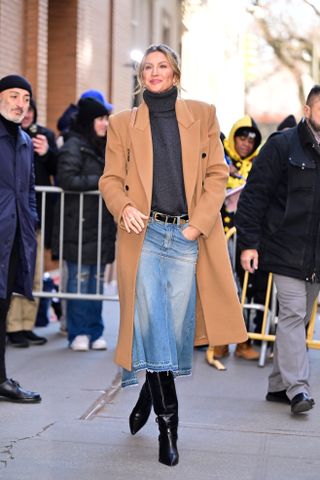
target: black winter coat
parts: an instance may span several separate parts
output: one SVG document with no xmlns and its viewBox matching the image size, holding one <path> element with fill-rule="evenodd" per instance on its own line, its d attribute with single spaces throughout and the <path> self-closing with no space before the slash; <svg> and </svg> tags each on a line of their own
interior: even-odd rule
<svg viewBox="0 0 320 480">
<path fill-rule="evenodd" d="M 103 172 L 104 166 L 104 158 L 99 156 L 85 138 L 74 132 L 59 151 L 58 156 L 58 163 L 57 184 L 66 191 L 74 191 L 81 192 L 98 190 L 98 181 Z M 82 221 L 83 229 L 82 254 L 82 263 L 89 265 L 97 264 L 98 218 L 98 195 L 85 195 Z M 79 194 L 65 193 L 64 237 L 63 259 L 76 263 L 78 259 L 79 208 Z M 101 263 L 105 264 L 114 262 L 115 250 L 116 227 L 112 216 L 102 201 L 102 228 Z M 59 238 L 58 230 L 60 211 L 57 207 L 52 245 L 53 257 L 59 257 Z"/>
<path fill-rule="evenodd" d="M 37 124 L 32 124 L 32 127 L 24 130 L 31 138 L 39 134 L 44 135 L 47 139 L 49 147 L 48 152 L 44 155 L 40 156 L 35 151 L 34 156 L 35 184 L 37 186 L 52 186 L 52 178 L 57 174 L 57 158 L 58 150 L 56 144 L 54 132 Z M 51 193 L 46 195 L 45 227 L 45 238 L 44 240 L 46 248 L 51 248 L 51 242 L 53 223 L 54 205 L 56 201 L 56 194 Z M 39 226 L 41 226 L 42 208 L 42 193 L 37 192 L 36 195 L 38 217 L 39 219 Z"/>
<path fill-rule="evenodd" d="M 238 236 L 238 245 L 241 251 L 245 249 L 257 249 L 259 253 L 259 269 L 271 272 L 309 281 L 320 280 L 320 149 L 306 123 L 303 119 L 297 127 L 272 135 L 261 150 L 253 165 L 245 187 L 240 197 L 235 220 Z"/>
<path fill-rule="evenodd" d="M 13 291 L 24 295 L 32 300 L 32 290 L 37 246 L 35 232 L 37 221 L 36 203 L 34 185 L 33 147 L 29 136 L 19 128 L 16 144 L 0 119 L 0 164 L 1 168 L 0 181 L 0 299 L 7 298 L 7 285 L 10 256 L 18 224 L 19 226 L 19 255 L 20 259 L 14 282 Z"/>
</svg>

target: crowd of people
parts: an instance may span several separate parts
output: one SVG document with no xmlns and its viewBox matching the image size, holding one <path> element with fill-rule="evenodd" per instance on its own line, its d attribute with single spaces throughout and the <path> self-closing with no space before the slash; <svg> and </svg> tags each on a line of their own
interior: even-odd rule
<svg viewBox="0 0 320 480">
<path fill-rule="evenodd" d="M 147 48 L 136 75 L 143 100 L 139 106 L 110 116 L 113 108 L 97 90 L 84 91 L 76 104 L 69 105 L 57 123 L 60 131 L 59 149 L 53 131 L 37 124 L 37 108 L 29 81 L 20 75 L 8 75 L 0 79 L 0 159 L 2 172 L 0 182 L 0 396 L 10 401 L 35 403 L 41 401 L 40 393 L 28 391 L 7 376 L 5 361 L 6 338 L 14 348 L 45 344 L 47 339 L 34 333 L 39 301 L 32 298 L 32 290 L 39 288 L 39 242 L 43 235 L 46 254 L 59 259 L 60 199 L 49 194 L 43 213 L 41 198 L 35 191 L 35 185 L 57 185 L 67 192 L 63 214 L 63 256 L 67 271 L 66 292 L 90 294 L 103 291 L 104 267 L 114 261 L 117 236 L 117 268 L 120 309 L 120 325 L 115 360 L 122 370 L 122 386 L 137 385 L 140 371 L 147 372 L 137 402 L 129 416 L 129 427 L 133 436 L 146 424 L 153 406 L 159 426 L 159 462 L 172 467 L 180 461 L 177 445 L 179 419 L 175 377 L 192 374 L 193 346 L 209 346 L 217 359 L 229 355 L 229 344 L 236 344 L 235 357 L 257 361 L 259 353 L 247 338 L 248 318 L 244 319 L 235 280 L 242 282 L 246 270 L 250 274 L 248 296 L 258 303 L 264 303 L 268 272 L 273 272 L 279 307 L 272 369 L 265 400 L 289 404 L 293 414 L 305 412 L 314 407 L 309 384 L 309 366 L 306 345 L 306 329 L 314 302 L 320 291 L 320 196 L 318 186 L 320 173 L 320 85 L 315 85 L 308 94 L 303 117 L 298 124 L 292 115 L 287 116 L 265 143 L 255 121 L 248 114 L 235 122 L 227 137 L 220 132 L 215 107 L 206 103 L 180 99 L 180 69 L 178 55 L 168 45 L 158 44 Z M 101 301 L 67 298 L 65 311 L 68 345 L 73 351 L 106 350 Z M 232 269 L 225 234 L 234 225 L 237 230 L 236 258 Z M 97 217 L 99 197 L 85 194 L 81 208 L 79 193 L 99 189 L 104 202 L 99 226 Z M 262 312 L 258 311 L 253 321 L 255 332 L 261 332 Z M 81 267 L 78 271 L 79 247 L 81 251 Z M 82 244 L 78 244 L 80 223 Z"/>
</svg>

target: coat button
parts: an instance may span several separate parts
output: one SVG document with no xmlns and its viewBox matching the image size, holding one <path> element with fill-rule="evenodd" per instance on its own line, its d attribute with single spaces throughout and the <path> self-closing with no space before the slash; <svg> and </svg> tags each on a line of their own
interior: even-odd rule
<svg viewBox="0 0 320 480">
<path fill-rule="evenodd" d="M 128 191 L 129 190 L 129 186 L 127 185 L 125 185 L 125 190 Z"/>
<path fill-rule="evenodd" d="M 206 158 L 207 154 L 206 153 L 202 153 L 202 158 Z"/>
</svg>

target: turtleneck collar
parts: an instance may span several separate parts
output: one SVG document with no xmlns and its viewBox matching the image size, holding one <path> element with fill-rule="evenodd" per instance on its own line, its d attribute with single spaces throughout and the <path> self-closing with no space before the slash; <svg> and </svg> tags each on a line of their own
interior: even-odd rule
<svg viewBox="0 0 320 480">
<path fill-rule="evenodd" d="M 166 112 L 174 110 L 178 92 L 175 86 L 169 90 L 165 92 L 160 93 L 156 93 L 146 90 L 143 93 L 143 97 L 148 107 L 150 112 Z"/>
<path fill-rule="evenodd" d="M 20 124 L 18 124 L 14 122 L 8 120 L 0 114 L 0 118 L 5 128 L 10 135 L 13 136 L 14 140 L 16 141 L 18 135 Z"/>
</svg>

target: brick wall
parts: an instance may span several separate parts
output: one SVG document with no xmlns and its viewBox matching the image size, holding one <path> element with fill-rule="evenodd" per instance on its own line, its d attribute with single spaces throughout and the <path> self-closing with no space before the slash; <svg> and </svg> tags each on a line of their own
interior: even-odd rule
<svg viewBox="0 0 320 480">
<path fill-rule="evenodd" d="M 132 0 L 117 0 L 113 1 L 99 0 L 78 0 L 77 65 L 77 95 L 90 88 L 101 90 L 109 101 L 114 104 L 115 112 L 130 107 L 132 100 L 131 96 L 133 82 L 132 69 L 130 65 L 130 52 L 132 48 Z M 109 81 L 110 69 L 109 61 L 110 41 L 110 16 L 113 3 L 113 23 L 114 21 L 112 46 L 113 54 L 112 79 L 111 86 Z"/>
<path fill-rule="evenodd" d="M 130 56 L 130 52 L 134 47 L 132 43 L 132 1 L 124 0 L 118 0 L 115 2 L 114 15 L 114 30 L 113 49 L 114 53 L 113 72 L 113 101 L 115 106 L 115 110 L 118 111 L 131 107 L 132 102 L 133 82 L 133 73 Z"/>
<path fill-rule="evenodd" d="M 109 24 L 110 2 L 103 0 L 78 0 L 78 21 L 77 44 L 77 98 L 84 91 L 92 88 L 102 91 L 108 100 L 109 52 L 108 44 L 109 42 Z"/>
<path fill-rule="evenodd" d="M 34 95 L 38 102 L 39 123 L 46 124 L 47 62 L 47 6 L 48 0 L 0 0 L 0 77 L 13 73 L 24 75 L 32 84 Z"/>
<path fill-rule="evenodd" d="M 40 0 L 38 11 L 39 16 L 38 31 L 38 61 L 37 84 L 37 91 L 36 93 L 38 106 L 39 120 L 46 126 L 47 120 L 47 91 L 48 69 L 48 6 L 49 0 Z"/>
<path fill-rule="evenodd" d="M 48 0 L 27 0 L 24 2 L 25 8 L 24 16 L 25 22 L 24 26 L 25 52 L 24 61 L 25 63 L 24 68 L 25 74 L 31 83 L 33 88 L 34 96 L 37 102 L 38 114 L 38 122 L 43 125 L 46 125 L 47 95 L 47 63 L 48 33 L 47 22 L 48 24 Z"/>
<path fill-rule="evenodd" d="M 115 105 L 115 112 L 131 107 L 134 75 L 130 54 L 132 49 L 144 49 L 153 41 L 162 41 L 163 23 L 163 12 L 167 12 L 166 23 L 170 25 L 169 32 L 173 45 L 178 36 L 177 29 L 180 19 L 178 12 L 179 0 L 170 1 L 164 0 L 0 0 L 0 76 L 15 72 L 26 75 L 32 83 L 38 105 L 40 122 L 55 130 L 57 120 L 70 103 L 75 103 L 82 91 L 93 88 L 101 90 L 109 101 Z M 110 39 L 110 25 L 111 11 L 113 20 L 113 35 Z"/>
<path fill-rule="evenodd" d="M 0 3 L 0 77 L 13 73 L 22 74 L 24 69 L 23 67 L 24 49 L 23 33 L 24 29 L 23 2 L 20 0 L 1 0 Z"/>
<path fill-rule="evenodd" d="M 77 0 L 49 0 L 48 44 L 48 88 L 47 111 L 48 126 L 55 130 L 57 120 L 68 105 L 76 101 L 77 55 L 77 12 L 78 4 Z"/>
</svg>

